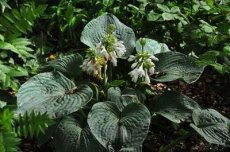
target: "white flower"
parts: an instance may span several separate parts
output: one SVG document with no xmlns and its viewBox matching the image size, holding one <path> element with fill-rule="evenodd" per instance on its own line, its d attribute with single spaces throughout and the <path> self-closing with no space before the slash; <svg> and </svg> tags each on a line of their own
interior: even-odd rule
<svg viewBox="0 0 230 152">
<path fill-rule="evenodd" d="M 143 83 L 147 84 L 150 84 L 150 76 L 154 74 L 155 72 L 155 65 L 153 61 L 158 61 L 158 57 L 157 59 L 154 55 L 146 54 L 146 52 L 142 53 L 138 53 L 137 56 L 130 55 L 128 59 L 128 61 L 136 61 L 131 65 L 131 69 L 134 69 L 128 74 L 132 77 L 132 81 L 136 83 L 139 78 Z"/>
<path fill-rule="evenodd" d="M 152 66 L 149 70 L 150 75 L 153 75 L 155 72 L 155 66 Z"/>
<path fill-rule="evenodd" d="M 117 66 L 117 58 L 119 58 L 123 56 L 125 54 L 126 50 L 126 49 L 122 41 L 119 41 L 115 40 L 117 41 L 113 44 L 113 48 L 112 51 L 108 52 L 105 47 L 106 46 L 103 46 L 102 42 L 99 42 L 96 46 L 96 53 L 100 55 L 100 54 L 104 57 L 106 62 L 109 61 L 111 61 L 113 65 L 113 66 Z"/>
<path fill-rule="evenodd" d="M 138 73 L 139 77 L 143 77 L 145 74 L 145 72 L 143 68 L 143 63 L 138 69 Z"/>
<path fill-rule="evenodd" d="M 130 72 L 128 74 L 132 77 L 132 81 L 135 82 L 137 82 L 138 78 L 141 78 L 145 76 L 145 72 L 143 68 L 143 65 L 142 65 L 138 67 L 137 67 Z"/>
<path fill-rule="evenodd" d="M 109 55 L 107 51 L 104 46 L 103 46 L 101 42 L 97 44 L 96 47 L 96 52 L 98 55 L 102 54 L 107 61 L 109 59 Z"/>
<path fill-rule="evenodd" d="M 126 51 L 125 45 L 124 47 L 123 41 L 118 41 L 114 44 L 114 48 L 116 53 L 118 57 L 122 57 L 125 53 Z"/>
<path fill-rule="evenodd" d="M 131 62 L 135 60 L 137 58 L 133 55 L 130 55 L 128 59 L 128 62 Z"/>
<path fill-rule="evenodd" d="M 110 57 L 109 58 L 110 61 L 112 62 L 113 66 L 117 66 L 117 58 L 119 58 L 123 56 L 125 54 L 126 50 L 126 49 L 122 41 L 118 41 L 114 44 L 113 48 L 114 46 L 114 50 L 115 51 L 109 52 Z"/>
<path fill-rule="evenodd" d="M 107 51 L 103 45 L 101 52 L 101 53 L 105 58 L 107 61 L 109 59 L 109 55 Z"/>
<path fill-rule="evenodd" d="M 151 55 L 150 58 L 151 59 L 154 61 L 159 61 L 159 59 L 153 55 Z"/>
<path fill-rule="evenodd" d="M 144 83 L 149 84 L 150 84 L 150 78 L 148 74 L 147 69 L 145 69 L 145 78 Z"/>
<path fill-rule="evenodd" d="M 99 56 L 100 57 L 90 58 L 89 57 L 84 60 L 82 65 L 80 66 L 84 72 L 85 71 L 88 74 L 101 79 L 101 73 L 102 63 L 101 63 L 103 59 L 99 58 L 101 57 Z"/>
<path fill-rule="evenodd" d="M 132 70 L 132 71 L 128 73 L 132 78 L 133 83 L 134 82 L 137 82 L 138 78 L 138 69 L 136 69 Z"/>
<path fill-rule="evenodd" d="M 112 62 L 113 66 L 117 66 L 117 56 L 115 52 L 114 51 L 110 53 L 110 61 Z"/>
<path fill-rule="evenodd" d="M 135 62 L 131 65 L 131 69 L 134 69 L 137 65 L 139 63 Z"/>
</svg>

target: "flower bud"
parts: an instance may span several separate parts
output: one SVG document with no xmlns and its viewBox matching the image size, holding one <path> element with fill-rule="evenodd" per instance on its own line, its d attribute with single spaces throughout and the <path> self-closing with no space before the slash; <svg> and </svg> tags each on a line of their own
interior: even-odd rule
<svg viewBox="0 0 230 152">
<path fill-rule="evenodd" d="M 115 28 L 116 28 L 114 24 L 110 24 L 108 27 L 108 31 L 107 32 L 108 34 L 112 34 L 115 30 Z"/>
<path fill-rule="evenodd" d="M 146 39 L 144 38 L 140 38 L 140 43 L 142 46 L 143 47 L 144 47 L 146 43 Z"/>
</svg>

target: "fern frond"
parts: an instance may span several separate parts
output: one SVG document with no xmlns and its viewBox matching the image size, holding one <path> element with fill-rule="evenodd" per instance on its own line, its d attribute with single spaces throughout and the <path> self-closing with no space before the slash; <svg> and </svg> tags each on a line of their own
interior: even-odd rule
<svg viewBox="0 0 230 152">
<path fill-rule="evenodd" d="M 48 127 L 49 126 L 53 124 L 53 121 L 49 118 L 47 114 L 36 114 L 33 112 L 29 113 L 25 113 L 24 117 L 23 115 L 22 117 L 20 114 L 18 118 L 14 120 L 14 130 L 20 138 L 21 137 L 28 137 L 33 138 L 31 137 L 36 137 L 41 133 L 45 134 L 45 131 Z"/>
<path fill-rule="evenodd" d="M 4 37 L 1 33 L 0 36 L 0 41 L 4 41 Z"/>
<path fill-rule="evenodd" d="M 8 35 L 12 35 L 13 34 L 19 36 L 22 34 L 27 34 L 28 31 L 32 32 L 32 28 L 36 19 L 42 15 L 45 10 L 47 6 L 45 5 L 40 5 L 37 7 L 32 3 L 33 4 L 26 5 L 26 4 L 22 6 L 19 10 L 17 9 L 12 9 L 12 10 L 8 12 L 4 12 L 2 16 L 0 18 L 0 30 Z"/>
<path fill-rule="evenodd" d="M 12 128 L 13 112 L 6 108 L 2 109 L 3 108 L 0 108 L 1 112 L 0 110 L 0 152 L 18 152 L 18 148 L 19 142 L 20 140 L 17 138 L 15 133 L 14 133 Z"/>
<path fill-rule="evenodd" d="M 27 60 L 25 59 L 31 58 L 35 58 L 35 56 L 30 53 L 30 52 L 34 51 L 29 47 L 29 45 L 33 45 L 32 44 L 29 39 L 23 38 L 14 38 L 16 39 L 12 39 L 8 42 L 0 41 L 0 49 L 5 50 L 9 50 L 17 54 L 18 54 L 19 57 L 25 61 Z"/>
<path fill-rule="evenodd" d="M 6 131 L 2 132 L 0 130 L 0 152 L 18 152 L 19 149 L 18 146 L 20 142 L 20 139 L 16 137 L 15 133 L 13 132 L 4 132 Z"/>
<path fill-rule="evenodd" d="M 7 89 L 9 87 L 13 89 L 13 90 L 17 90 L 19 84 L 17 80 L 17 79 L 14 78 L 19 77 L 28 76 L 28 71 L 24 68 L 19 66 L 11 65 L 13 66 L 5 65 L 0 60 L 0 87 L 3 89 Z"/>
<path fill-rule="evenodd" d="M 0 130 L 8 131 L 12 131 L 12 124 L 13 116 L 13 112 L 8 109 L 3 109 L 2 111 L 1 109 L 0 116 Z"/>
</svg>

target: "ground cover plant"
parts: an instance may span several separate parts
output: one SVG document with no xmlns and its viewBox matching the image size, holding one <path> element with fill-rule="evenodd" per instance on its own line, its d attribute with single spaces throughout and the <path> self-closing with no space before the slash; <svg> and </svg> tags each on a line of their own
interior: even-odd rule
<svg viewBox="0 0 230 152">
<path fill-rule="evenodd" d="M 134 15 L 126 24 L 119 20 L 123 14 L 115 11 L 114 1 L 88 1 L 88 6 L 95 4 L 101 6 L 91 21 L 86 11 L 73 6 L 73 1 L 60 1 L 59 4 L 48 8 L 43 20 L 52 20 L 51 24 L 56 24 L 45 30 L 40 23 L 34 24 L 37 18 L 41 17 L 48 5 L 31 2 L 22 5 L 17 14 L 17 9 L 13 9 L 5 2 L 1 2 L 3 14 L 0 24 L 2 28 L 0 38 L 0 47 L 3 58 L 0 58 L 0 68 L 2 77 L 0 78 L 1 88 L 8 91 L 1 92 L 0 105 L 0 150 L 6 152 L 19 151 L 20 139 L 27 139 L 40 147 L 44 147 L 48 151 L 70 152 L 80 151 L 84 152 L 91 151 L 125 152 L 148 151 L 144 143 L 156 133 L 152 130 L 158 130 L 162 122 L 168 122 L 176 131 L 179 127 L 180 137 L 161 147 L 158 151 L 168 151 L 185 139 L 192 136 L 198 135 L 210 144 L 219 145 L 225 149 L 229 148 L 230 139 L 229 126 L 230 122 L 228 118 L 224 116 L 214 109 L 201 106 L 191 98 L 170 88 L 157 90 L 153 84 L 161 84 L 176 81 L 184 82 L 188 85 L 197 82 L 208 64 L 222 74 L 228 73 L 228 37 L 224 37 L 219 41 L 224 43 L 224 52 L 214 50 L 205 52 L 198 60 L 197 54 L 189 50 L 190 54 L 181 48 L 176 52 L 177 46 L 169 47 L 167 41 L 157 41 L 140 29 L 146 21 L 150 21 L 150 14 L 144 14 L 148 11 L 139 12 L 142 7 L 156 5 L 147 1 L 140 2 L 140 8 L 135 8 L 133 3 L 127 11 Z M 168 21 L 179 20 L 178 26 L 186 27 L 188 19 L 179 12 L 177 7 L 170 8 L 173 3 L 168 4 L 159 2 L 156 6 L 164 13 L 150 11 L 152 19 L 155 13 L 155 20 L 163 20 Z M 68 49 L 65 53 L 48 51 L 51 46 L 57 49 Z M 23 27 L 16 15 L 27 16 Z M 84 28 L 75 35 L 73 30 L 84 22 Z M 202 29 L 210 29 L 208 23 L 201 21 Z M 41 30 L 39 34 L 31 33 L 33 26 L 37 26 L 37 30 Z M 53 38 L 53 31 L 57 27 L 58 33 L 57 38 Z M 213 49 L 218 45 L 215 41 L 215 46 L 211 45 L 205 48 Z M 14 22 L 16 28 L 10 26 L 7 22 Z M 206 8 L 215 5 L 207 2 Z M 139 23 L 136 17 L 143 15 Z M 120 5 L 120 9 L 124 9 L 127 5 Z M 9 96 L 16 93 L 17 98 Z M 60 12 L 67 10 L 66 14 Z M 48 54 L 48 58 L 42 58 Z M 123 3 L 118 0 L 118 4 Z M 71 47 L 76 44 L 76 48 Z M 154 32 L 150 29 L 150 33 Z"/>
</svg>

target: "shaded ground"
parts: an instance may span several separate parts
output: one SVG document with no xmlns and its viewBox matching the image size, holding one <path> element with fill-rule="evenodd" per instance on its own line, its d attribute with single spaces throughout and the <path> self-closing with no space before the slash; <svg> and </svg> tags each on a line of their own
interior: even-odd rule
<svg viewBox="0 0 230 152">
<path fill-rule="evenodd" d="M 172 82 L 164 84 L 157 84 L 158 89 L 164 89 L 169 88 L 173 90 L 181 92 L 186 95 L 198 102 L 202 108 L 212 108 L 218 111 L 223 115 L 229 118 L 230 116 L 230 77 L 227 75 L 221 75 L 209 68 L 205 70 L 205 71 L 197 82 L 189 85 L 184 83 L 180 81 Z M 161 117 L 156 119 L 160 119 L 160 124 L 154 124 L 150 127 L 153 132 L 153 136 L 150 136 L 145 143 L 146 147 L 144 151 L 149 152 L 157 152 L 164 146 L 162 145 L 167 145 L 174 140 L 180 137 L 180 133 L 183 129 L 187 130 L 190 128 L 188 123 L 180 127 L 176 126 L 172 126 L 168 121 Z M 229 152 L 230 148 L 227 148 L 222 146 L 212 145 L 208 143 L 198 135 L 195 133 L 180 142 L 170 151 L 175 152 Z"/>
<path fill-rule="evenodd" d="M 198 81 L 193 84 L 188 85 L 184 83 L 179 81 L 163 84 L 159 83 L 156 85 L 159 89 L 170 88 L 171 90 L 175 90 L 181 92 L 197 101 L 203 108 L 211 108 L 215 109 L 225 116 L 229 118 L 230 116 L 230 87 L 228 87 L 230 84 L 230 80 L 229 76 L 225 75 L 221 75 L 211 69 L 206 69 Z M 157 117 L 155 121 L 161 123 L 153 123 L 150 128 L 150 132 L 144 144 L 144 152 L 158 152 L 163 146 L 167 145 L 171 142 L 181 136 L 184 130 L 190 130 L 189 124 L 183 124 L 183 126 L 179 126 L 173 125 L 168 121 L 163 118 Z M 172 152 L 229 152 L 230 149 L 222 146 L 212 145 L 208 143 L 195 133 L 191 135 L 176 144 L 173 149 L 169 150 Z M 23 139 L 21 147 L 24 152 L 52 152 L 52 150 L 47 146 L 41 148 L 37 148 L 33 142 L 24 140 Z"/>
</svg>

